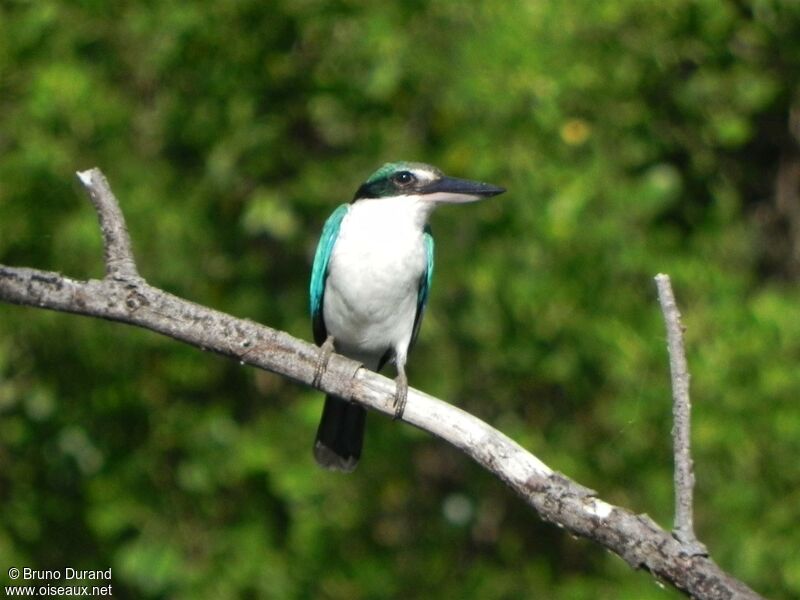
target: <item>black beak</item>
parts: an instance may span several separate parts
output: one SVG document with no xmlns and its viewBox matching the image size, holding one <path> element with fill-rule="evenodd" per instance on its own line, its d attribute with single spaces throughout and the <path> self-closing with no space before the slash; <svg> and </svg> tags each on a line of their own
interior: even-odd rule
<svg viewBox="0 0 800 600">
<path fill-rule="evenodd" d="M 444 176 L 424 186 L 420 191 L 425 196 L 431 196 L 431 200 L 442 202 L 449 202 L 454 203 L 475 201 L 484 198 L 495 196 L 505 192 L 505 188 L 486 183 Z"/>
</svg>

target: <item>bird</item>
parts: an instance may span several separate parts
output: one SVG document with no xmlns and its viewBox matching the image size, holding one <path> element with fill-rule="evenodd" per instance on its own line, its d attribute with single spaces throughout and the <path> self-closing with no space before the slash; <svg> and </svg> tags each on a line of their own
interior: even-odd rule
<svg viewBox="0 0 800 600">
<path fill-rule="evenodd" d="M 358 188 L 351 202 L 339 205 L 325 222 L 315 253 L 310 282 L 310 309 L 314 341 L 320 349 L 315 378 L 317 387 L 328 360 L 334 351 L 360 362 L 367 368 L 377 372 L 390 361 L 396 365 L 395 418 L 401 418 L 407 398 L 408 384 L 405 367 L 409 351 L 417 339 L 431 286 L 434 266 L 434 240 L 428 220 L 434 209 L 441 204 L 472 202 L 504 193 L 504 188 L 486 183 L 447 176 L 436 167 L 424 163 L 400 161 L 385 164 L 370 175 Z M 363 445 L 366 411 L 362 406 L 332 395 L 326 395 L 312 453 L 317 463 L 328 470 L 351 473 L 359 462 Z"/>
</svg>

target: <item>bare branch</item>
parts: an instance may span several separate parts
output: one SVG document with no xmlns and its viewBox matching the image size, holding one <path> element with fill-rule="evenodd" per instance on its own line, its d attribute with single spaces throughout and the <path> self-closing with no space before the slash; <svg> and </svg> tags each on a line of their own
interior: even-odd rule
<svg viewBox="0 0 800 600">
<path fill-rule="evenodd" d="M 319 348 L 287 334 L 189 302 L 149 285 L 137 275 L 121 214 L 111 193 L 104 198 L 114 206 L 96 205 L 106 241 L 107 266 L 108 276 L 103 280 L 76 281 L 54 273 L 0 265 L 0 301 L 61 311 L 124 322 L 160 333 L 181 341 L 293 379 L 393 417 L 394 382 L 341 355 L 332 354 L 320 377 L 318 370 Z M 658 578 L 693 596 L 706 599 L 759 598 L 750 588 L 719 568 L 709 557 L 686 554 L 684 547 L 646 515 L 638 515 L 600 500 L 595 493 L 553 470 L 502 433 L 473 416 L 445 402 L 410 388 L 403 420 L 454 445 L 518 493 L 544 519 L 598 543 L 626 560 L 632 567 L 646 569 Z"/>
<path fill-rule="evenodd" d="M 669 276 L 665 274 L 658 274 L 655 278 L 660 302 L 665 321 L 667 333 L 673 396 L 673 440 L 675 500 L 675 522 L 674 535 L 692 555 L 707 555 L 706 547 L 696 538 L 693 523 L 693 489 L 695 481 L 691 453 L 691 409 L 689 393 L 689 382 L 690 378 L 683 343 L 683 327 L 681 323 L 680 314 L 675 300 Z"/>
<path fill-rule="evenodd" d="M 97 167 L 76 174 L 86 189 L 97 213 L 103 238 L 104 250 L 104 259 L 106 267 L 106 276 L 117 280 L 134 280 L 139 278 L 124 217 L 104 175 Z"/>
</svg>

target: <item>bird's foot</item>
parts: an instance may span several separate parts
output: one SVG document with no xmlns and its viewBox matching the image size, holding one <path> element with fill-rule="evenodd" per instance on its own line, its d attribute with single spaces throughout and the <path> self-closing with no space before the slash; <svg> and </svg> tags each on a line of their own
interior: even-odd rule
<svg viewBox="0 0 800 600">
<path fill-rule="evenodd" d="M 395 380 L 396 388 L 394 403 L 395 412 L 393 419 L 396 420 L 401 419 L 403 415 L 408 395 L 408 383 L 407 378 L 404 372 L 399 372 Z"/>
<path fill-rule="evenodd" d="M 322 345 L 318 354 L 314 377 L 312 383 L 313 387 L 319 387 L 321 383 L 322 377 L 326 369 L 331 356 L 334 350 L 334 337 L 329 335 L 326 340 Z"/>
</svg>

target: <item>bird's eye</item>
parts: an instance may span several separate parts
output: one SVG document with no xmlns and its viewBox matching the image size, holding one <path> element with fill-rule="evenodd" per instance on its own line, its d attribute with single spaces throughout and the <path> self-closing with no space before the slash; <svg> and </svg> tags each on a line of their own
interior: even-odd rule
<svg viewBox="0 0 800 600">
<path fill-rule="evenodd" d="M 410 172 L 406 171 L 402 171 L 395 174 L 392 178 L 395 183 L 401 186 L 406 186 L 414 182 L 417 178 Z"/>
</svg>

